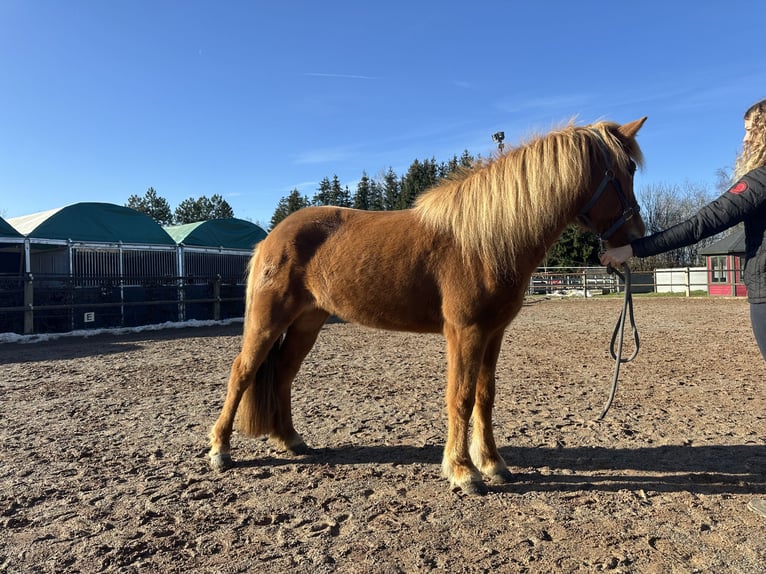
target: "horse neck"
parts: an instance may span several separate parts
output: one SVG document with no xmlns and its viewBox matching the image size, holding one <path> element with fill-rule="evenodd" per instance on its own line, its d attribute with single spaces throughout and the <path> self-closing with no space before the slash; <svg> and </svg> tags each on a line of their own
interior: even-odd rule
<svg viewBox="0 0 766 574">
<path fill-rule="evenodd" d="M 543 214 L 543 218 L 546 223 L 546 244 L 553 244 L 568 223 L 575 221 L 581 209 L 596 188 L 606 168 L 600 155 L 595 151 L 591 131 L 585 128 L 578 128 L 573 130 L 547 136 L 537 141 L 546 151 L 542 153 L 533 154 L 524 170 L 526 187 L 529 191 L 531 208 Z"/>
<path fill-rule="evenodd" d="M 521 230 L 527 233 L 522 242 L 528 246 L 540 246 L 544 253 L 556 242 L 566 227 L 576 220 L 581 205 L 586 201 L 583 196 L 587 195 L 591 185 L 584 185 L 580 182 L 571 183 L 566 187 L 558 185 L 554 182 L 547 181 L 543 182 L 530 182 L 524 190 L 528 197 L 518 200 L 517 208 L 525 212 L 520 214 L 519 219 L 527 223 Z"/>
</svg>

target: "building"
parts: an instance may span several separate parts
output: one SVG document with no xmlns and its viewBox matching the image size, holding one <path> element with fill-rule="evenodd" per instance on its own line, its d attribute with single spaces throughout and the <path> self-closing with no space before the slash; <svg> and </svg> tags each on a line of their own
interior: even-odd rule
<svg viewBox="0 0 766 574">
<path fill-rule="evenodd" d="M 242 220 L 214 220 L 166 230 L 147 215 L 126 207 L 107 203 L 77 203 L 69 206 L 15 218 L 0 222 L 0 279 L 3 287 L 0 302 L 0 332 L 33 333 L 57 332 L 98 327 L 135 326 L 193 319 L 218 319 L 243 316 L 244 311 L 244 289 L 246 268 L 254 245 L 266 236 L 266 232 L 256 225 Z"/>
<path fill-rule="evenodd" d="M 747 296 L 747 291 L 742 279 L 742 271 L 744 267 L 745 249 L 745 236 L 744 229 L 736 229 L 730 234 L 716 242 L 700 250 L 700 254 L 705 255 L 708 274 L 708 291 L 711 296 Z"/>
</svg>

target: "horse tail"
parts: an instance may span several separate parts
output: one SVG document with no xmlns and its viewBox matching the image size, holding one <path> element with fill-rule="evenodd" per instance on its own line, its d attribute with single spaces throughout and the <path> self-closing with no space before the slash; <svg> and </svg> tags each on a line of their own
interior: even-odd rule
<svg viewBox="0 0 766 574">
<path fill-rule="evenodd" d="M 237 412 L 237 430 L 243 434 L 256 437 L 268 434 L 275 430 L 281 418 L 281 406 L 277 396 L 276 387 L 276 365 L 282 341 L 284 337 L 280 337 L 274 344 L 241 398 Z"/>
<path fill-rule="evenodd" d="M 250 313 L 251 306 L 255 299 L 255 287 L 257 275 L 256 267 L 258 264 L 258 246 L 257 244 L 247 265 L 246 276 L 245 305 L 245 317 L 244 315 L 245 328 L 249 323 Z"/>
</svg>

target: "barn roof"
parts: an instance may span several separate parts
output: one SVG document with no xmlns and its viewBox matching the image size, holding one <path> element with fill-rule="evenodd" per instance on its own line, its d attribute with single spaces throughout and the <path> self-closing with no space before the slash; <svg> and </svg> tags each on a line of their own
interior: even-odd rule
<svg viewBox="0 0 766 574">
<path fill-rule="evenodd" d="M 46 211 L 9 219 L 8 223 L 12 225 L 17 232 L 32 239 L 48 239 L 114 243 L 121 242 L 129 244 L 175 245 L 174 241 L 157 222 L 147 215 L 127 207 L 106 203 L 94 203 L 84 202 Z"/>
<path fill-rule="evenodd" d="M 226 218 L 198 222 L 182 225 L 164 227 L 165 231 L 179 244 L 194 246 L 252 250 L 255 245 L 266 237 L 266 233 L 260 226 L 244 220 L 235 218 Z"/>
<path fill-rule="evenodd" d="M 0 243 L 3 238 L 13 238 L 17 239 L 23 237 L 17 230 L 6 221 L 0 217 Z"/>
<path fill-rule="evenodd" d="M 728 235 L 717 241 L 701 249 L 699 254 L 706 255 L 721 255 L 745 253 L 745 234 L 744 229 L 737 229 Z"/>
</svg>

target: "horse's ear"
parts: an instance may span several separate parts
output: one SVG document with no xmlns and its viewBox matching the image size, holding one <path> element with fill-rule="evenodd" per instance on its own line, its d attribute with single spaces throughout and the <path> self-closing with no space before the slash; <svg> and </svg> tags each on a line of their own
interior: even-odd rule
<svg viewBox="0 0 766 574">
<path fill-rule="evenodd" d="M 643 125 L 648 118 L 645 116 L 637 120 L 624 124 L 618 128 L 619 133 L 626 138 L 633 139 L 637 133 Z"/>
</svg>

